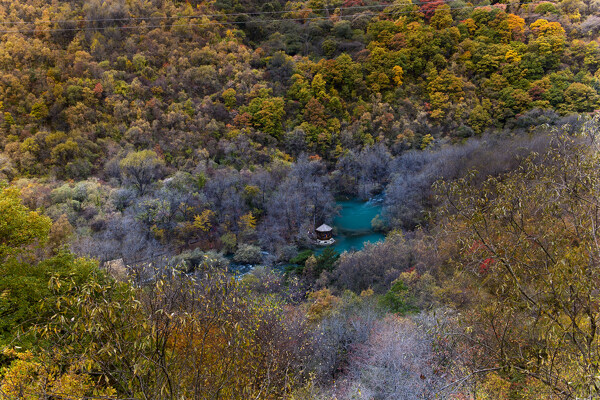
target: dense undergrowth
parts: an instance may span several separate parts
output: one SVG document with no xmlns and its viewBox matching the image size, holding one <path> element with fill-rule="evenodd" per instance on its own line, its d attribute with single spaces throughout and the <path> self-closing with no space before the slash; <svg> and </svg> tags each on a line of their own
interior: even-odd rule
<svg viewBox="0 0 600 400">
<path fill-rule="evenodd" d="M 0 399 L 134 398 L 139 399 L 412 399 L 416 398 L 565 399 L 599 394 L 597 236 L 597 118 L 592 115 L 600 106 L 600 2 L 591 1 L 468 3 L 461 0 L 412 2 L 326 1 L 303 2 L 112 0 L 57 2 L 32 0 L 0 2 L 0 309 Z M 367 198 L 384 192 L 383 213 L 375 222 L 388 238 L 354 253 L 311 253 L 314 225 L 333 220 L 336 198 Z M 116 280 L 97 266 L 117 258 L 132 266 L 130 281 Z M 236 280 L 226 272 L 230 261 L 265 265 Z M 284 274 L 270 268 L 274 264 L 287 265 Z"/>
</svg>

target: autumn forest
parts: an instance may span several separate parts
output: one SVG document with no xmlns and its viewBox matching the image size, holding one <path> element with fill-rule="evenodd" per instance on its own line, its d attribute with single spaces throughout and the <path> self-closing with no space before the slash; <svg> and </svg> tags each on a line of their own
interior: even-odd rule
<svg viewBox="0 0 600 400">
<path fill-rule="evenodd" d="M 384 1 L 358 0 L 84 0 L 0 0 L 0 399 L 262 400 L 565 399 L 600 398 L 600 0 L 406 0 Z M 378 206 L 368 229 L 360 232 L 380 239 L 342 248 L 338 245 L 359 235 L 339 224 L 346 203 Z M 322 245 L 317 228 L 323 223 L 333 240 Z"/>
</svg>

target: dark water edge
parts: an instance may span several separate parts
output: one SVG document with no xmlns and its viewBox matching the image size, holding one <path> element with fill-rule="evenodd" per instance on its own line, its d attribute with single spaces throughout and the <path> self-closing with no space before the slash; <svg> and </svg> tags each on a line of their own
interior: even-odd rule
<svg viewBox="0 0 600 400">
<path fill-rule="evenodd" d="M 329 246 L 318 246 L 314 249 L 316 254 L 320 254 L 325 248 L 330 247 L 340 254 L 347 251 L 360 251 L 368 243 L 374 243 L 385 240 L 385 236 L 383 233 L 374 231 L 372 227 L 371 222 L 377 215 L 381 215 L 383 206 L 384 195 L 381 194 L 365 201 L 358 199 L 340 200 L 335 203 L 340 209 L 339 215 L 334 218 L 333 223 L 335 243 Z M 237 276 L 242 276 L 252 271 L 256 265 L 248 264 L 237 264 L 233 262 L 232 256 L 228 256 L 231 262 L 229 270 Z M 274 269 L 284 271 L 289 264 L 273 265 Z"/>
</svg>

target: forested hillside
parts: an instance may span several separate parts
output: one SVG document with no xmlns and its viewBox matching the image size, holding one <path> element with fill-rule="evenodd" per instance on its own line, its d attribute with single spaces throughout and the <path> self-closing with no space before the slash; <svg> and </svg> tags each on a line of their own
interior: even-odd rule
<svg viewBox="0 0 600 400">
<path fill-rule="evenodd" d="M 570 399 L 600 395 L 598 235 L 598 132 L 600 107 L 600 0 L 571 0 L 533 2 L 440 0 L 378 2 L 363 0 L 256 1 L 252 0 L 96 0 L 84 1 L 0 1 L 0 399 L 448 399 Z M 315 227 L 333 223 L 341 200 L 365 200 L 379 198 L 382 211 L 372 221 L 372 230 L 386 239 L 342 254 L 315 246 Z"/>
<path fill-rule="evenodd" d="M 458 139 L 480 134 L 489 128 L 511 126 L 533 109 L 546 110 L 546 119 L 575 112 L 590 112 L 599 107 L 597 71 L 600 65 L 598 3 L 577 1 L 475 5 L 461 1 L 412 3 L 310 2 L 207 3 L 114 1 L 47 3 L 43 1 L 7 2 L 2 6 L 2 91 L 4 170 L 5 174 L 45 175 L 50 172 L 60 178 L 80 179 L 109 172 L 109 166 L 121 159 L 123 151 L 148 149 L 157 152 L 169 168 L 189 169 L 208 158 L 222 164 L 246 167 L 309 152 L 331 161 L 348 151 L 383 142 L 396 152 L 428 145 L 428 135 Z"/>
<path fill-rule="evenodd" d="M 319 199 L 309 191 L 367 197 L 388 181 L 390 159 L 410 149 L 425 149 L 489 132 L 528 130 L 542 123 L 554 123 L 572 113 L 593 111 L 599 107 L 600 27 L 598 2 L 575 1 L 481 5 L 458 1 L 413 3 L 309 2 L 270 3 L 137 1 L 6 2 L 2 5 L 1 92 L 3 113 L 0 170 L 5 179 L 34 178 L 16 183 L 33 196 L 27 205 L 45 208 L 55 221 L 65 213 L 70 224 L 82 229 L 80 237 L 104 235 L 103 244 L 112 240 L 125 216 L 135 220 L 124 224 L 147 239 L 178 246 L 200 237 L 213 242 L 267 226 L 277 237 L 296 238 L 310 220 L 331 218 L 327 195 Z M 310 157 L 308 171 L 298 165 L 296 175 L 321 174 L 336 169 L 333 183 L 316 177 L 310 184 L 296 180 L 289 165 L 302 155 Z M 118 258 L 125 250 L 109 248 L 94 254 L 81 242 L 81 250 L 104 259 Z M 170 177 L 159 189 L 152 183 Z M 281 215 L 281 204 L 292 208 Z M 193 222 L 198 214 L 207 222 Z M 60 184 L 71 179 L 79 184 Z M 263 238 L 263 246 L 274 238 Z"/>
</svg>

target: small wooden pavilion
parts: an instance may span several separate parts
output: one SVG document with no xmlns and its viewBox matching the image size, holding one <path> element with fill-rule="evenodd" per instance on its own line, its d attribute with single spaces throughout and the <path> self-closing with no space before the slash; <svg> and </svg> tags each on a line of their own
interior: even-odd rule
<svg viewBox="0 0 600 400">
<path fill-rule="evenodd" d="M 316 235 L 318 240 L 325 241 L 332 239 L 332 227 L 329 226 L 325 224 L 321 224 L 318 228 L 315 229 Z"/>
</svg>

